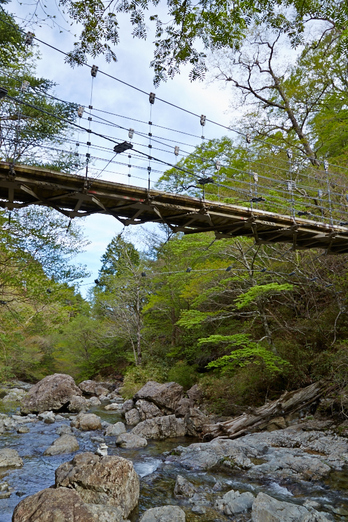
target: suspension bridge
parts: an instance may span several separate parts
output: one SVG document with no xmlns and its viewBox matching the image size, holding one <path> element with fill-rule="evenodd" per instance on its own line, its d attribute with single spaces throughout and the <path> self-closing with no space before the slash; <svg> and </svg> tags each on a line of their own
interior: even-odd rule
<svg viewBox="0 0 348 522">
<path fill-rule="evenodd" d="M 171 193 L 81 176 L 30 166 L 0 162 L 0 206 L 8 211 L 24 208 L 30 205 L 42 205 L 51 207 L 71 219 L 99 214 L 111 215 L 125 226 L 149 223 L 164 223 L 174 232 L 189 234 L 214 231 L 216 238 L 252 237 L 257 244 L 278 243 L 290 243 L 293 249 L 324 249 L 327 254 L 348 254 L 348 203 L 344 186 L 332 190 L 327 186 L 326 194 L 320 187 L 328 181 L 312 178 L 312 187 L 293 180 L 278 181 L 277 187 L 265 177 L 263 185 L 255 173 L 248 173 L 250 180 L 245 180 L 245 176 L 235 176 L 227 186 L 226 181 L 221 186 L 210 178 L 200 179 L 202 197 Z M 273 211 L 268 209 L 277 209 L 277 205 L 288 212 Z M 211 184 L 215 190 L 211 195 L 207 189 Z"/>
</svg>

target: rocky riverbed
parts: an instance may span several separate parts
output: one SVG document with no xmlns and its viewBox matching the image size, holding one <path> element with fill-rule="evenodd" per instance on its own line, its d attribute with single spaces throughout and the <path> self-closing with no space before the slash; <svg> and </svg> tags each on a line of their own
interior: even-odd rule
<svg viewBox="0 0 348 522">
<path fill-rule="evenodd" d="M 25 396 L 29 388 L 23 383 L 18 383 L 13 390 L 4 390 L 0 423 L 0 522 L 40 521 L 53 520 L 52 509 L 65 511 L 62 521 L 83 521 L 96 520 L 108 522 L 197 521 L 207 522 L 222 521 L 286 522 L 291 521 L 321 522 L 348 519 L 348 440 L 326 427 L 312 421 L 300 422 L 296 420 L 286 428 L 245 435 L 235 440 L 223 439 L 201 442 L 199 432 L 204 413 L 200 410 L 197 388 L 185 397 L 178 384 L 149 383 L 137 393 L 133 401 L 124 401 L 114 386 L 87 381 L 78 388 L 72 383 L 71 395 L 57 378 L 50 378 L 47 388 L 41 384 L 37 389 L 38 393 Z M 19 400 L 26 415 L 19 414 Z"/>
</svg>

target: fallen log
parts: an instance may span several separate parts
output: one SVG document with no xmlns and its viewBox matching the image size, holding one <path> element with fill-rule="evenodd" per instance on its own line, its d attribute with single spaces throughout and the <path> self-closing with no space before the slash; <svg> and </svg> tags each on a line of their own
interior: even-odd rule
<svg viewBox="0 0 348 522">
<path fill-rule="evenodd" d="M 299 390 L 284 393 L 280 398 L 255 409 L 253 413 L 249 414 L 245 413 L 239 416 L 226 421 L 213 424 L 205 425 L 202 432 L 203 440 L 211 440 L 217 437 L 233 439 L 257 430 L 263 430 L 271 420 L 277 417 L 287 415 L 308 407 L 322 396 L 332 389 L 332 385 L 322 381 L 319 381 Z"/>
</svg>

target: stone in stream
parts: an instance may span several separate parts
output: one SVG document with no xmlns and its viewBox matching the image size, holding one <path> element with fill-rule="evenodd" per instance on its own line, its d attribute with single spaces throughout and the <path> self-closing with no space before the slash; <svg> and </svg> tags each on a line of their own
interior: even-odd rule
<svg viewBox="0 0 348 522">
<path fill-rule="evenodd" d="M 13 514 L 12 522 L 50 522 L 54 521 L 65 522 L 95 522 L 94 514 L 88 508 L 74 490 L 66 488 L 61 488 L 55 489 L 49 488 L 41 491 L 22 500 L 16 507 Z"/>
<path fill-rule="evenodd" d="M 135 406 L 139 413 L 140 421 L 143 421 L 150 418 L 158 417 L 163 416 L 163 413 L 158 406 L 155 405 L 155 404 L 145 400 L 141 399 L 140 399 L 136 402 Z"/>
<path fill-rule="evenodd" d="M 85 431 L 100 430 L 102 427 L 101 419 L 97 415 L 89 413 L 79 413 L 71 422 L 71 426 L 80 430 Z"/>
<path fill-rule="evenodd" d="M 196 489 L 194 485 L 182 476 L 178 474 L 176 481 L 174 489 L 174 496 L 178 498 L 191 498 L 196 493 Z"/>
<path fill-rule="evenodd" d="M 130 449 L 131 448 L 135 448 L 146 447 L 147 445 L 147 440 L 144 438 L 139 436 L 132 433 L 122 433 L 117 437 L 116 444 L 120 446 L 121 447 Z"/>
<path fill-rule="evenodd" d="M 252 507 L 255 498 L 253 494 L 249 492 L 240 493 L 239 491 L 231 490 L 222 497 L 215 502 L 215 508 L 222 512 L 226 515 L 230 516 L 249 511 Z"/>
<path fill-rule="evenodd" d="M 330 522 L 331 519 L 327 518 L 324 513 L 312 510 L 311 512 L 303 506 L 277 500 L 264 493 L 259 493 L 253 504 L 252 511 L 252 521 L 257 522 Z"/>
<path fill-rule="evenodd" d="M 116 436 L 116 437 L 123 433 L 126 433 L 126 428 L 123 422 L 118 422 L 114 424 L 111 424 L 107 427 L 105 432 L 105 436 Z"/>
<path fill-rule="evenodd" d="M 19 468 L 23 466 L 23 461 L 16 450 L 8 448 L 5 448 L 0 450 L 0 468 Z"/>
<path fill-rule="evenodd" d="M 177 506 L 171 505 L 166 506 L 158 507 L 147 510 L 142 516 L 138 522 L 185 522 L 186 518 L 185 513 L 182 509 Z"/>
<path fill-rule="evenodd" d="M 139 494 L 139 478 L 134 469 L 132 462 L 121 457 L 115 456 L 98 456 L 89 452 L 76 455 L 72 461 L 62 464 L 56 471 L 55 487 L 67 487 L 76 491 L 85 503 L 90 504 L 104 505 L 120 509 L 123 517 L 127 517 L 130 512 L 134 509 L 138 502 Z"/>
<path fill-rule="evenodd" d="M 68 411 L 72 413 L 79 413 L 87 410 L 89 406 L 88 403 L 87 399 L 83 397 L 78 395 L 75 395 L 71 397 L 68 407 Z"/>
<path fill-rule="evenodd" d="M 129 411 L 133 409 L 134 407 L 134 403 L 133 399 L 129 399 L 125 401 L 122 406 L 122 411 L 124 414 Z"/>
<path fill-rule="evenodd" d="M 78 442 L 75 436 L 68 434 L 62 434 L 59 438 L 55 440 L 51 446 L 45 450 L 44 455 L 50 456 L 62 454 L 67 453 L 72 453 L 78 450 L 79 446 Z"/>
<path fill-rule="evenodd" d="M 26 394 L 26 391 L 22 389 L 16 388 L 12 388 L 2 399 L 2 401 L 6 403 L 7 402 L 20 402 Z"/>
<path fill-rule="evenodd" d="M 81 391 L 75 384 L 74 380 L 71 376 L 64 374 L 54 374 L 44 378 L 32 387 L 22 400 L 21 405 L 21 414 L 36 413 L 41 413 L 50 410 L 57 411 L 67 407 L 72 397 L 82 395 Z"/>
</svg>

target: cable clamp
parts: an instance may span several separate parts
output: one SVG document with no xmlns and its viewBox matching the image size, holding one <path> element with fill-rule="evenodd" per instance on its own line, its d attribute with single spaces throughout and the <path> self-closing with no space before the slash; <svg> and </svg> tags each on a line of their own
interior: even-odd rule
<svg viewBox="0 0 348 522">
<path fill-rule="evenodd" d="M 25 40 L 25 45 L 32 45 L 34 37 L 35 37 L 35 34 L 29 31 L 30 32 L 27 32 Z"/>
<path fill-rule="evenodd" d="M 202 114 L 200 117 L 200 122 L 201 126 L 205 126 L 206 120 L 206 116 Z"/>
<path fill-rule="evenodd" d="M 98 66 L 94 65 L 91 68 L 91 75 L 92 77 L 96 77 L 97 75 L 98 70 Z"/>
<path fill-rule="evenodd" d="M 149 102 L 150 104 L 154 104 L 156 95 L 154 94 L 156 93 L 150 92 L 149 97 Z"/>
</svg>

